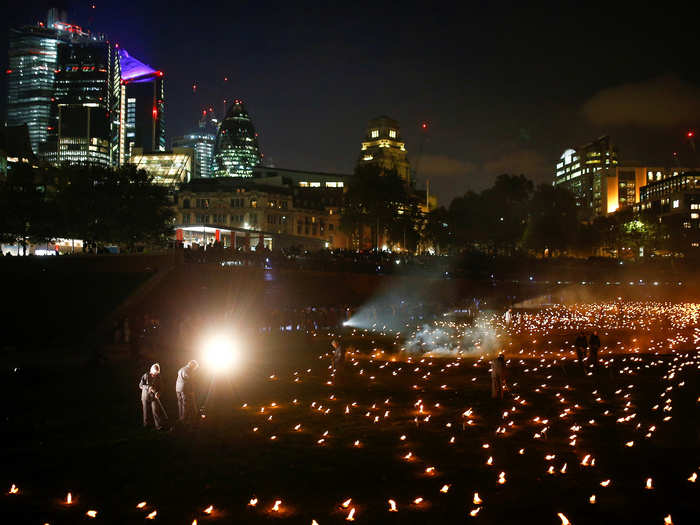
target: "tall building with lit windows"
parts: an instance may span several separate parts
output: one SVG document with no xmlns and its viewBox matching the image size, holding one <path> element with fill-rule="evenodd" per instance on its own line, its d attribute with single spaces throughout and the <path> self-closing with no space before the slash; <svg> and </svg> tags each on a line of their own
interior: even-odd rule
<svg viewBox="0 0 700 525">
<path fill-rule="evenodd" d="M 46 22 L 40 22 L 34 26 L 27 26 L 9 31 L 8 48 L 8 67 L 6 71 L 7 85 L 7 114 L 6 125 L 11 126 L 20 126 L 26 124 L 29 130 L 30 142 L 34 153 L 39 153 L 39 145 L 47 141 L 51 133 L 56 131 L 57 116 L 53 102 L 58 56 L 59 44 L 69 42 L 91 42 L 104 40 L 104 36 L 89 33 L 78 26 L 65 22 L 65 15 L 51 9 Z"/>
<path fill-rule="evenodd" d="M 218 130 L 214 152 L 214 176 L 252 177 L 254 169 L 260 165 L 262 157 L 258 143 L 257 136 L 251 119 L 242 101 L 236 99 L 229 109 Z"/>
<path fill-rule="evenodd" d="M 555 167 L 554 185 L 568 188 L 576 197 L 577 203 L 581 210 L 581 216 L 586 219 L 611 212 L 618 208 L 616 204 L 612 210 L 613 203 L 608 203 L 608 194 L 609 180 L 615 177 L 618 164 L 617 150 L 610 142 L 609 137 L 604 136 L 592 142 L 576 148 L 568 148 L 561 156 Z"/>
<path fill-rule="evenodd" d="M 198 129 L 186 135 L 172 139 L 171 144 L 173 148 L 190 148 L 194 153 L 192 172 L 192 178 L 209 178 L 213 176 L 213 164 L 217 127 L 213 119 L 213 114 L 204 110 L 198 125 Z"/>
<path fill-rule="evenodd" d="M 112 47 L 105 41 L 61 42 L 58 46 L 51 114 L 52 121 L 46 142 L 39 146 L 41 156 L 46 160 L 58 164 L 86 163 L 107 166 L 111 165 L 110 150 L 110 116 Z"/>
<path fill-rule="evenodd" d="M 382 172 L 395 170 L 401 179 L 410 185 L 411 181 L 410 167 L 404 142 L 401 141 L 400 129 L 397 121 L 386 116 L 380 116 L 369 122 L 365 139 L 362 143 L 360 155 L 358 161 L 358 166 L 371 165 L 379 167 Z"/>
</svg>

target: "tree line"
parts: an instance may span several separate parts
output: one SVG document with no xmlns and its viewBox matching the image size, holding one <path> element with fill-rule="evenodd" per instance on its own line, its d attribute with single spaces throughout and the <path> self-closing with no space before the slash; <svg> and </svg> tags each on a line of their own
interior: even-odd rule
<svg viewBox="0 0 700 525">
<path fill-rule="evenodd" d="M 424 234 L 441 253 L 477 251 L 495 255 L 512 256 L 525 253 L 546 256 L 576 255 L 581 256 L 631 256 L 637 258 L 642 247 L 651 252 L 663 250 L 673 251 L 679 249 L 678 243 L 667 224 L 663 224 L 649 213 L 635 214 L 630 207 L 616 213 L 585 220 L 573 193 L 564 187 L 547 184 L 536 185 L 523 175 L 501 174 L 492 186 L 480 192 L 469 191 L 453 200 L 448 207 L 441 207 L 431 211 L 427 218 Z"/>
<path fill-rule="evenodd" d="M 116 243 L 127 249 L 134 249 L 136 243 L 165 244 L 170 233 L 173 214 L 167 188 L 154 184 L 148 173 L 131 165 L 116 168 L 76 165 L 35 169 L 26 164 L 19 164 L 9 170 L 5 180 L 0 181 L 0 233 L 2 242 L 11 243 L 18 242 L 26 248 L 27 243 L 44 243 L 56 238 L 79 239 L 89 245 Z"/>
<path fill-rule="evenodd" d="M 380 237 L 412 251 L 430 248 L 441 254 L 477 252 L 493 255 L 514 256 L 524 254 L 547 256 L 639 256 L 642 247 L 650 253 L 661 250 L 678 251 L 680 247 L 673 230 L 648 213 L 635 214 L 628 208 L 617 213 L 586 220 L 573 194 L 566 188 L 549 184 L 536 185 L 524 175 L 503 174 L 497 177 L 492 186 L 480 192 L 470 191 L 456 198 L 447 206 L 442 206 L 423 215 L 420 210 L 421 199 L 392 171 L 385 172 L 374 166 L 360 166 L 356 171 L 347 188 L 341 226 L 346 233 L 359 237 L 359 244 L 376 248 Z"/>
</svg>

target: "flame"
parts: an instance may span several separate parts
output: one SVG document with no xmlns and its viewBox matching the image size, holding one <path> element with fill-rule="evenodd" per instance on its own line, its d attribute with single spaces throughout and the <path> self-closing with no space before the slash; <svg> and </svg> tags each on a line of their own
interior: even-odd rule
<svg viewBox="0 0 700 525">
<path fill-rule="evenodd" d="M 498 482 L 499 484 L 503 484 L 507 481 L 506 480 L 505 472 L 501 472 L 499 475 Z"/>
<path fill-rule="evenodd" d="M 156 516 L 158 511 L 154 510 L 146 516 L 146 519 L 155 519 Z"/>
<path fill-rule="evenodd" d="M 347 521 L 354 521 L 355 508 L 351 508 L 349 513 L 347 517 L 346 518 Z"/>
<path fill-rule="evenodd" d="M 282 501 L 280 500 L 276 500 L 271 510 L 274 512 L 278 512 L 281 510 L 280 507 L 282 503 Z"/>
<path fill-rule="evenodd" d="M 483 501 L 479 496 L 478 492 L 475 492 L 473 498 L 473 503 L 474 505 L 478 505 L 482 504 Z"/>
<path fill-rule="evenodd" d="M 191 525 L 197 525 L 197 521 L 198 520 L 194 519 Z"/>
<path fill-rule="evenodd" d="M 213 505 L 211 505 L 202 511 L 206 514 L 211 514 L 213 510 Z"/>
<path fill-rule="evenodd" d="M 688 479 L 689 482 L 695 483 L 698 477 L 696 472 L 693 472 L 691 476 Z"/>
<path fill-rule="evenodd" d="M 646 489 L 651 490 L 653 489 L 652 478 L 647 478 L 645 486 Z"/>
<path fill-rule="evenodd" d="M 557 513 L 558 516 L 561 520 L 561 525 L 571 525 L 570 521 L 567 518 L 564 514 L 560 512 L 561 513 Z"/>
<path fill-rule="evenodd" d="M 17 494 L 19 493 L 19 489 L 18 488 L 15 484 L 12 484 L 9 491 L 9 494 Z"/>
<path fill-rule="evenodd" d="M 664 517 L 664 525 L 673 525 L 672 519 L 670 514 Z"/>
<path fill-rule="evenodd" d="M 349 499 L 345 500 L 341 505 L 342 507 L 347 509 L 349 506 L 352 500 L 350 497 Z"/>
<path fill-rule="evenodd" d="M 253 499 L 252 497 L 247 505 L 253 507 L 257 505 L 258 501 L 259 500 L 255 497 Z"/>
<path fill-rule="evenodd" d="M 414 504 L 418 505 L 424 501 L 425 500 L 421 497 L 417 497 L 413 502 Z"/>
<path fill-rule="evenodd" d="M 72 503 L 72 495 L 69 491 L 67 494 L 65 503 L 69 505 Z"/>
<path fill-rule="evenodd" d="M 136 505 L 136 508 L 140 508 L 138 509 L 144 508 L 147 504 L 147 502 L 146 501 L 142 501 Z"/>
<path fill-rule="evenodd" d="M 444 484 L 440 490 L 441 493 L 447 493 L 449 491 L 450 485 L 446 484 L 445 485 Z"/>
<path fill-rule="evenodd" d="M 388 502 L 390 506 L 389 511 L 390 512 L 397 512 L 396 502 L 392 499 L 389 499 Z"/>
<path fill-rule="evenodd" d="M 86 515 L 92 518 L 95 518 L 97 514 L 97 511 L 95 510 L 88 510 L 86 513 Z"/>
<path fill-rule="evenodd" d="M 491 456 L 487 459 L 486 464 L 490 466 L 491 465 L 493 464 L 493 457 Z"/>
<path fill-rule="evenodd" d="M 609 478 L 608 480 L 601 481 L 600 485 L 604 487 L 608 487 L 610 485 L 611 481 Z"/>
<path fill-rule="evenodd" d="M 476 517 L 480 511 L 481 509 L 481 507 L 478 507 L 470 511 L 470 513 L 469 513 L 471 517 Z"/>
<path fill-rule="evenodd" d="M 596 495 L 594 494 L 592 495 L 591 495 L 589 499 L 589 503 L 594 504 L 596 503 Z"/>
</svg>

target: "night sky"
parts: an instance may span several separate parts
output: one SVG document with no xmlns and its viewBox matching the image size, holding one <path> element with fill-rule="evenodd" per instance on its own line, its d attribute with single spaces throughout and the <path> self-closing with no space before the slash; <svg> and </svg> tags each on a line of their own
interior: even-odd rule
<svg viewBox="0 0 700 525">
<path fill-rule="evenodd" d="M 68 3 L 70 21 L 107 35 L 139 59 L 165 72 L 168 139 L 194 128 L 203 107 L 214 106 L 220 115 L 224 99 L 243 98 L 253 119 L 266 160 L 279 167 L 350 173 L 355 165 L 367 120 L 382 113 L 399 120 L 411 161 L 418 157 L 420 121 L 431 123 L 419 167 L 419 181 L 428 177 L 442 204 L 469 189 L 482 190 L 498 173 L 523 173 L 538 182 L 550 182 L 554 163 L 564 149 L 608 133 L 620 150 L 620 159 L 669 164 L 673 151 L 678 151 L 682 162 L 692 157 L 684 133 L 700 120 L 700 78 L 697 18 L 674 3 L 659 3 L 653 8 L 639 3 L 624 5 L 558 2 L 552 6 L 533 8 L 522 3 L 494 2 L 457 7 L 401 2 L 367 4 L 358 2 L 311 4 L 252 2 L 94 2 Z M 7 64 L 7 28 L 43 20 L 48 3 L 27 1 L 0 8 L 3 72 Z M 5 86 L 3 82 L 1 109 L 5 112 Z"/>
</svg>

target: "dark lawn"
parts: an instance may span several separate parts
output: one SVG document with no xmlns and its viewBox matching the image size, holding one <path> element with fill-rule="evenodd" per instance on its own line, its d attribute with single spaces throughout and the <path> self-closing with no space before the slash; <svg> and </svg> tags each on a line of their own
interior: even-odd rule
<svg viewBox="0 0 700 525">
<path fill-rule="evenodd" d="M 698 360 L 697 353 L 635 358 L 618 356 L 610 370 L 604 367 L 596 377 L 586 377 L 572 366 L 547 366 L 525 373 L 537 363 L 511 364 L 511 381 L 516 383 L 502 403 L 489 399 L 488 365 L 466 358 L 459 367 L 445 367 L 456 360 L 436 359 L 420 363 L 372 361 L 363 356 L 336 385 L 326 386 L 328 361 L 317 358 L 327 349 L 328 337 L 259 337 L 248 362 L 230 376 L 235 392 L 225 376 L 218 379 L 208 405 L 208 416 L 197 429 L 159 432 L 140 429 L 139 376 L 146 367 L 122 360 L 94 367 L 83 362 L 22 366 L 14 373 L 7 362 L 2 371 L 3 416 L 0 484 L 6 493 L 14 482 L 21 493 L 0 498 L 0 523 L 143 523 L 147 514 L 157 509 L 156 522 L 172 524 L 211 523 L 342 523 L 353 506 L 357 523 L 518 523 L 561 524 L 560 511 L 575 525 L 586 523 L 662 524 L 669 513 L 675 525 L 699 523 L 698 486 L 686 480 L 696 471 L 700 476 Z M 164 402 L 171 417 L 175 415 L 174 382 L 177 365 L 190 356 L 160 357 L 167 389 Z M 670 385 L 673 409 L 664 413 L 661 393 Z M 473 425 L 461 428 L 468 408 L 473 409 Z M 60 501 L 70 489 L 75 501 L 69 508 Z M 593 468 L 580 465 L 587 453 L 596 459 Z M 282 500 L 281 514 L 269 512 L 276 499 Z M 532 438 L 543 426 L 550 427 L 543 439 Z M 395 500 L 399 512 L 389 513 L 388 499 Z M 99 511 L 94 521 L 84 514 L 89 508 Z M 678 368 L 672 379 L 662 379 L 674 365 Z M 626 424 L 615 421 L 633 413 L 637 415 Z M 546 426 L 532 421 L 536 416 L 550 420 Z M 651 438 L 644 438 L 651 424 L 657 427 Z M 648 477 L 652 477 L 653 491 L 643 488 Z M 256 508 L 246 505 L 253 496 L 259 498 Z M 347 510 L 339 507 L 348 497 L 353 499 Z M 215 509 L 210 517 L 202 511 L 211 504 Z M 498 484 L 499 472 L 505 472 L 506 483 Z M 472 504 L 475 491 L 484 503 Z M 144 510 L 135 508 L 140 501 L 148 502 Z M 634 373 L 617 373 L 629 365 Z M 414 404 L 421 399 L 424 415 Z M 206 370 L 201 385 L 208 386 Z M 568 407 L 572 414 L 558 417 Z M 546 474 L 551 464 L 557 474 Z M 468 513 L 480 507 L 476 518 Z M 402 459 L 410 451 L 414 460 Z M 599 483 L 610 478 L 608 488 Z M 575 447 L 568 443 L 575 433 Z M 588 503 L 594 493 L 598 502 Z M 448 483 L 448 493 L 439 492 Z"/>
</svg>

